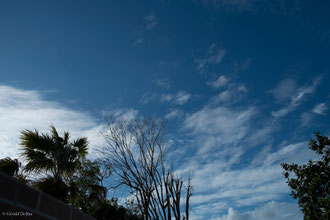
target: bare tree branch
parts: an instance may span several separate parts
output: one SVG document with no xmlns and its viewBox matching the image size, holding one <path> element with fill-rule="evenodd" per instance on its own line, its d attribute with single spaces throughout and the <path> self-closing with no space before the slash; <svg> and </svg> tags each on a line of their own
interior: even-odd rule
<svg viewBox="0 0 330 220">
<path fill-rule="evenodd" d="M 118 176 L 121 182 L 116 186 L 124 185 L 130 188 L 132 195 L 134 195 L 145 220 L 153 219 L 160 220 L 171 220 L 173 215 L 176 220 L 189 218 L 189 202 L 192 192 L 192 188 L 190 178 L 188 181 L 188 185 L 184 186 L 183 180 L 174 176 L 173 172 L 165 167 L 165 158 L 167 149 L 165 147 L 165 130 L 166 124 L 163 120 L 149 119 L 145 118 L 141 120 L 132 120 L 128 121 L 122 120 L 107 120 L 108 130 L 104 135 L 109 146 L 103 150 L 104 160 L 108 167 L 110 167 L 112 172 Z M 185 200 L 185 212 L 182 214 L 180 209 L 183 204 L 180 204 L 183 186 L 187 193 Z"/>
</svg>

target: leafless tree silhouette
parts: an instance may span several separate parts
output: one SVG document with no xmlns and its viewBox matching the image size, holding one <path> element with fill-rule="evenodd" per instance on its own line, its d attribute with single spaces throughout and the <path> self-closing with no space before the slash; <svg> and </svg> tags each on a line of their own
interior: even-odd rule
<svg viewBox="0 0 330 220">
<path fill-rule="evenodd" d="M 165 162 L 166 149 L 165 138 L 165 130 L 166 124 L 163 120 L 149 119 L 144 119 L 138 120 L 108 120 L 108 129 L 104 136 L 109 144 L 103 151 L 105 162 L 111 168 L 113 173 L 118 175 L 119 181 L 117 186 L 124 185 L 129 187 L 131 193 L 135 198 L 145 220 L 154 219 L 169 220 L 173 217 L 177 220 L 185 219 L 189 220 L 189 202 L 192 192 L 191 178 L 188 179 L 187 184 L 180 178 L 175 175 L 172 170 L 167 168 Z M 181 204 L 181 198 L 185 195 L 185 199 Z M 185 205 L 182 212 L 180 208 Z"/>
</svg>

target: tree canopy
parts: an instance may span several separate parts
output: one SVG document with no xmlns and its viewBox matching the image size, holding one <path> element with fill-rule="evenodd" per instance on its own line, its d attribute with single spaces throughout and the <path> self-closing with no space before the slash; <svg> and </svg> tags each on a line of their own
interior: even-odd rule
<svg viewBox="0 0 330 220">
<path fill-rule="evenodd" d="M 21 165 L 18 161 L 17 159 L 12 159 L 8 157 L 6 158 L 0 159 L 0 171 L 1 171 L 12 177 L 18 174 L 19 168 Z"/>
<path fill-rule="evenodd" d="M 330 156 L 330 140 L 326 137 L 320 134 L 320 132 L 315 132 L 316 139 L 310 139 L 309 148 L 317 153 L 321 158 L 315 161 L 309 160 L 307 164 L 299 165 L 295 163 L 291 164 L 282 163 L 282 166 L 285 171 L 283 173 L 291 190 L 294 199 L 299 199 L 298 203 L 304 215 L 305 219 L 320 219 L 325 220 L 329 219 L 330 211 L 330 188 L 329 190 L 330 170 L 329 164 Z"/>
<path fill-rule="evenodd" d="M 34 180 L 31 180 L 32 186 L 39 190 L 65 202 L 78 208 L 99 220 L 123 219 L 132 220 L 142 220 L 141 216 L 134 208 L 128 208 L 118 205 L 117 200 L 113 198 L 108 200 L 107 196 L 108 190 L 103 185 L 103 180 L 111 174 L 108 170 L 102 173 L 102 164 L 97 160 L 93 161 L 85 158 L 88 152 L 88 143 L 87 138 L 83 137 L 70 142 L 70 136 L 69 132 L 64 132 L 63 137 L 60 137 L 55 127 L 51 126 L 50 134 L 44 134 L 37 131 L 25 130 L 21 132 L 21 136 L 22 156 L 26 163 L 23 171 L 29 175 L 34 173 Z M 0 170 L 5 172 L 11 176 L 16 175 L 21 164 L 17 159 L 4 158 L 0 160 Z"/>
<path fill-rule="evenodd" d="M 26 163 L 24 170 L 29 173 L 32 172 L 36 174 L 44 174 L 44 176 L 35 182 L 34 186 L 38 189 L 54 197 L 66 202 L 68 199 L 68 193 L 69 189 L 67 184 L 65 178 L 73 174 L 81 165 L 82 161 L 87 154 L 88 146 L 87 138 L 81 138 L 77 139 L 72 142 L 68 142 L 70 137 L 69 132 L 64 132 L 63 137 L 60 137 L 54 126 L 51 126 L 51 134 L 41 134 L 37 131 L 25 130 L 21 132 L 21 144 L 23 152 L 22 155 Z"/>
</svg>

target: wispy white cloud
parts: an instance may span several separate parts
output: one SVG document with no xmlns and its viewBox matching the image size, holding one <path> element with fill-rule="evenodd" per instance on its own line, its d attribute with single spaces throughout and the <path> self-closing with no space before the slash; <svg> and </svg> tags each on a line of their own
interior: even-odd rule
<svg viewBox="0 0 330 220">
<path fill-rule="evenodd" d="M 127 108 L 110 108 L 106 110 L 104 110 L 102 111 L 102 115 L 107 118 L 120 118 L 124 120 L 131 120 L 137 117 L 138 113 L 138 110 Z"/>
<path fill-rule="evenodd" d="M 139 44 L 142 44 L 144 42 L 144 38 L 141 36 L 140 36 L 134 41 L 133 45 L 135 46 Z"/>
<path fill-rule="evenodd" d="M 197 0 L 194 2 L 201 3 L 203 6 L 208 7 L 214 7 L 218 9 L 223 9 L 231 11 L 251 11 L 255 10 L 255 2 L 257 2 L 257 0 L 211 0 Z"/>
<path fill-rule="evenodd" d="M 226 90 L 221 91 L 220 93 L 216 95 L 211 97 L 209 103 L 211 105 L 216 105 L 220 104 L 225 105 L 230 105 L 237 102 L 241 100 L 241 99 L 248 91 L 245 85 L 241 84 L 231 83 L 226 83 L 228 84 Z"/>
<path fill-rule="evenodd" d="M 77 110 L 70 108 L 65 105 L 58 102 L 47 99 L 45 92 L 37 90 L 26 90 L 10 86 L 0 85 L 0 122 L 3 126 L 0 129 L 0 158 L 7 157 L 17 158 L 19 155 L 20 143 L 19 138 L 21 130 L 28 129 L 32 130 L 36 129 L 44 133 L 49 131 L 51 125 L 55 126 L 59 132 L 68 131 L 73 139 L 81 137 L 87 137 L 89 142 L 89 157 L 94 158 L 99 154 L 98 150 L 106 145 L 106 141 L 102 135 L 106 129 L 107 125 L 87 112 Z M 124 108 L 110 108 L 102 112 L 102 115 L 106 117 L 121 117 L 127 119 L 135 118 L 138 114 L 137 110 Z"/>
<path fill-rule="evenodd" d="M 191 219 L 201 219 L 201 220 L 205 219 L 205 216 L 209 217 L 206 219 L 216 219 L 211 216 L 215 215 L 221 210 L 225 209 L 228 205 L 225 201 L 221 201 L 219 202 L 209 203 L 200 205 L 191 209 Z"/>
<path fill-rule="evenodd" d="M 321 115 L 324 115 L 328 108 L 326 104 L 327 103 L 322 103 L 315 105 L 315 106 L 312 110 L 313 113 Z"/>
<path fill-rule="evenodd" d="M 310 85 L 299 88 L 297 94 L 291 97 L 292 103 L 297 104 L 302 101 L 303 98 L 308 94 L 312 94 L 321 81 L 321 79 L 322 78 L 318 77 L 313 81 L 314 82 Z"/>
<path fill-rule="evenodd" d="M 300 210 L 297 204 L 288 203 L 271 201 L 264 205 L 256 208 L 252 211 L 240 212 L 236 211 L 232 208 L 228 208 L 228 214 L 221 217 L 220 220 L 266 220 L 264 219 L 271 220 L 299 220 L 303 219 L 303 215 Z"/>
<path fill-rule="evenodd" d="M 182 90 L 178 92 L 173 94 L 174 93 L 163 93 L 165 94 L 153 93 L 147 92 L 143 94 L 139 101 L 139 104 L 144 105 L 149 103 L 150 102 L 154 101 L 158 101 L 161 103 L 169 103 L 172 105 L 182 105 L 187 103 L 193 96 L 193 95 L 185 91 Z"/>
<path fill-rule="evenodd" d="M 165 89 L 169 89 L 171 85 L 170 81 L 166 79 L 157 79 L 153 81 L 158 87 Z"/>
<path fill-rule="evenodd" d="M 159 95 L 157 93 L 153 93 L 147 92 L 143 94 L 139 101 L 139 104 L 143 105 L 148 104 L 148 103 L 157 99 Z"/>
<path fill-rule="evenodd" d="M 257 166 L 261 165 L 266 167 L 270 166 L 275 163 L 278 164 L 284 160 L 286 157 L 286 160 L 292 160 L 292 156 L 296 156 L 297 163 L 299 159 L 303 161 L 306 160 L 306 155 L 302 155 L 300 159 L 298 154 L 297 156 L 296 154 L 299 149 L 303 149 L 306 144 L 306 142 L 298 142 L 300 143 L 290 144 L 281 148 L 277 151 L 274 152 L 270 152 L 271 148 L 267 146 L 263 151 L 256 155 L 256 156 L 251 164 Z M 307 151 L 301 151 L 301 153 L 305 153 Z"/>
<path fill-rule="evenodd" d="M 223 75 L 219 76 L 216 80 L 212 81 L 209 81 L 207 84 L 212 87 L 215 88 L 220 88 L 226 85 L 229 81 L 229 80 L 226 76 Z"/>
<path fill-rule="evenodd" d="M 245 85 L 241 84 L 237 87 L 237 91 L 242 92 L 246 92 L 244 93 L 248 92 L 248 90 Z"/>
<path fill-rule="evenodd" d="M 313 117 L 314 119 L 314 114 L 312 112 L 308 111 L 309 112 L 303 112 L 300 117 L 301 125 L 302 127 L 306 127 L 311 125 L 312 123 Z"/>
<path fill-rule="evenodd" d="M 166 112 L 165 118 L 167 119 L 171 119 L 175 118 L 180 117 L 184 114 L 182 110 L 178 109 L 171 109 L 167 114 Z"/>
<path fill-rule="evenodd" d="M 225 201 L 237 207 L 254 205 L 260 203 L 279 199 L 285 194 L 289 194 L 289 189 L 282 174 L 281 163 L 293 163 L 291 162 L 303 163 L 310 159 L 315 159 L 318 155 L 310 153 L 307 142 L 300 142 L 293 144 L 289 144 L 279 148 L 274 151 L 271 146 L 266 147 L 260 153 L 255 155 L 251 161 L 244 168 L 236 169 L 234 165 L 242 162 L 243 147 L 238 147 L 226 148 L 230 153 L 226 152 L 214 153 L 218 159 L 211 159 L 213 158 L 209 153 L 206 157 L 194 156 L 198 162 L 191 162 L 183 165 L 186 171 L 190 169 L 195 170 L 194 174 L 193 183 L 195 187 L 195 192 L 192 201 L 192 205 L 198 205 L 207 204 L 219 201 Z M 230 147 L 235 145 L 226 145 Z"/>
<path fill-rule="evenodd" d="M 220 93 L 215 96 L 214 95 L 211 99 L 211 103 L 213 104 L 216 104 L 228 102 L 231 98 L 233 94 L 232 95 L 232 91 L 228 90 L 227 90 L 220 92 Z"/>
<path fill-rule="evenodd" d="M 191 158 L 189 163 L 183 165 L 185 170 L 194 170 L 193 184 L 195 188 L 191 202 L 193 210 L 198 209 L 198 213 L 195 212 L 196 220 L 199 214 L 200 219 L 204 219 L 212 214 L 215 219 L 219 219 L 219 213 L 223 213 L 226 208 L 233 207 L 239 208 L 243 207 L 259 205 L 263 203 L 267 203 L 264 207 L 268 207 L 270 211 L 277 208 L 270 205 L 269 201 L 275 200 L 280 200 L 284 195 L 288 195 L 290 191 L 282 174 L 283 171 L 279 165 L 284 162 L 289 163 L 293 162 L 304 163 L 309 159 L 314 158 L 318 155 L 311 155 L 307 147 L 308 142 L 298 142 L 300 143 L 290 144 L 278 148 L 275 152 L 270 146 L 254 157 L 254 160 L 243 168 L 236 168 L 235 163 L 242 163 L 240 155 L 232 160 L 232 156 L 242 153 L 242 148 L 236 148 L 237 152 L 226 156 L 221 156 L 221 154 L 214 153 L 218 159 L 212 161 L 212 157 L 209 153 L 208 156 Z M 255 210 L 251 211 L 253 219 L 264 219 L 262 214 L 267 210 L 259 206 L 257 215 Z M 292 210 L 290 204 L 283 204 L 283 212 L 287 208 Z M 291 216 L 302 216 L 294 211 Z M 199 162 L 193 162 L 195 158 Z M 212 206 L 212 204 L 218 204 L 218 206 Z M 226 147 L 227 151 L 232 149 Z M 289 215 L 286 211 L 284 215 Z M 205 215 L 200 213 L 206 213 Z"/>
<path fill-rule="evenodd" d="M 192 95 L 191 94 L 184 91 L 179 91 L 175 97 L 174 102 L 175 104 L 182 105 L 186 103 L 190 99 Z"/>
<path fill-rule="evenodd" d="M 249 68 L 251 63 L 251 58 L 248 58 L 243 61 L 242 62 L 236 61 L 233 62 L 233 73 L 237 73 L 241 71 L 243 71 Z"/>
<path fill-rule="evenodd" d="M 50 124 L 54 126 L 61 132 L 68 130 L 72 136 L 72 139 L 85 136 L 89 139 L 90 156 L 94 157 L 96 153 L 95 148 L 102 147 L 105 143 L 104 139 L 101 135 L 101 131 L 105 128 L 103 124 L 87 112 L 80 111 L 72 109 L 58 102 L 49 100 L 45 96 L 44 92 L 36 90 L 26 90 L 4 85 L 0 85 L 0 122 L 3 126 L 0 127 L 0 158 L 5 157 L 17 157 L 20 149 L 19 142 L 20 131 L 24 129 L 37 129 L 42 132 L 48 132 Z"/>
<path fill-rule="evenodd" d="M 209 46 L 204 57 L 195 58 L 194 61 L 197 64 L 196 69 L 200 72 L 202 73 L 205 72 L 209 64 L 219 64 L 223 59 L 225 55 L 225 50 L 220 48 L 221 49 L 217 48 L 217 47 L 215 43 L 213 43 L 213 44 Z"/>
<path fill-rule="evenodd" d="M 244 12 L 254 13 L 258 11 L 263 11 L 274 14 L 287 15 L 292 15 L 300 11 L 301 9 L 299 0 L 279 0 L 273 1 L 251 0 L 194 0 L 195 3 L 201 4 L 205 7 L 211 8 L 210 7 L 220 10 L 224 10 L 237 13 Z"/>
<path fill-rule="evenodd" d="M 300 117 L 301 127 L 310 127 L 315 125 L 313 124 L 317 123 L 313 120 L 316 118 L 316 115 L 325 115 L 325 113 L 328 109 L 327 104 L 325 103 L 321 103 L 317 104 L 310 110 L 303 112 Z"/>
<path fill-rule="evenodd" d="M 319 77 L 315 79 L 311 85 L 304 86 L 297 89 L 296 89 L 290 97 L 290 103 L 284 107 L 276 111 L 272 111 L 272 115 L 275 117 L 280 117 L 284 116 L 293 111 L 303 102 L 307 95 L 312 94 L 313 94 L 315 90 L 319 83 L 320 83 L 321 79 L 320 77 Z M 282 90 L 287 90 L 288 88 L 288 86 L 281 86 L 279 87 L 284 89 Z M 281 95 L 278 97 L 284 98 L 285 95 Z M 292 84 L 290 83 L 285 83 L 285 85 Z M 283 93 L 278 91 L 279 95 Z"/>
<path fill-rule="evenodd" d="M 296 91 L 297 86 L 295 81 L 292 79 L 285 79 L 278 83 L 278 84 L 274 89 L 269 92 L 273 95 L 277 102 L 280 102 L 290 100 L 293 93 L 297 92 Z"/>
<path fill-rule="evenodd" d="M 199 143 L 199 151 L 202 153 L 218 146 L 216 145 L 220 143 L 224 144 L 235 143 L 240 140 L 246 135 L 250 125 L 248 123 L 256 112 L 256 109 L 253 107 L 249 107 L 242 110 L 238 109 L 231 109 L 227 107 L 212 107 L 208 106 L 201 109 L 201 110 L 187 116 L 183 124 L 184 129 L 186 129 L 190 131 L 192 135 L 198 135 Z"/>
<path fill-rule="evenodd" d="M 157 26 L 158 22 L 157 17 L 154 13 L 151 13 L 147 15 L 143 18 L 145 24 L 144 25 L 144 26 L 139 29 L 135 34 L 136 39 L 135 40 L 133 43 L 134 46 L 136 46 L 143 43 L 145 39 L 145 36 L 146 32 L 151 31 Z"/>
<path fill-rule="evenodd" d="M 162 94 L 154 93 L 146 93 L 140 98 L 139 103 L 143 105 L 155 100 L 159 101 L 161 103 L 169 103 L 173 105 L 182 105 L 186 103 L 192 98 L 192 94 L 182 90 L 182 91 L 177 92 L 176 94 L 166 93 Z"/>
<path fill-rule="evenodd" d="M 231 214 L 236 213 L 237 219 L 249 216 L 253 219 L 265 219 L 261 217 L 277 207 L 272 200 L 277 201 L 290 193 L 289 188 L 282 173 L 281 163 L 304 163 L 310 159 L 317 158 L 309 151 L 307 142 L 300 142 L 290 143 L 289 141 L 274 145 L 272 135 L 280 126 L 276 118 L 260 120 L 262 109 L 252 105 L 243 107 L 237 102 L 231 102 L 231 100 L 239 98 L 241 93 L 246 93 L 248 89 L 242 84 L 236 83 L 231 80 L 224 85 L 225 89 L 216 96 L 210 98 L 208 102 L 201 109 L 189 114 L 185 114 L 185 118 L 182 124 L 182 128 L 186 135 L 191 138 L 187 148 L 180 153 L 185 155 L 188 151 L 192 155 L 177 168 L 176 172 L 181 175 L 194 171 L 193 179 L 194 193 L 191 202 L 193 209 L 197 210 L 193 215 L 195 219 L 221 219 L 219 214 L 231 207 L 237 208 L 267 204 L 247 213 L 242 213 L 231 210 Z M 321 80 L 317 78 L 310 84 L 300 87 L 293 86 L 294 90 L 288 98 L 279 92 L 272 94 L 279 99 L 278 103 L 289 102 L 295 108 L 303 102 L 308 94 L 312 94 Z M 277 88 L 287 89 L 292 83 L 285 82 Z M 293 214 L 286 213 L 282 216 L 301 216 L 294 211 Z M 250 151 L 257 148 L 261 150 L 251 155 Z M 226 216 L 222 216 L 222 219 L 236 219 Z M 283 215 L 275 215 L 275 219 Z M 284 204 L 289 208 L 291 204 Z M 217 96 L 218 101 L 214 102 Z"/>
<path fill-rule="evenodd" d="M 157 19 L 156 15 L 155 15 L 152 13 L 144 17 L 144 20 L 147 22 L 146 27 L 147 30 L 152 30 L 156 26 L 158 22 L 157 23 Z"/>
<path fill-rule="evenodd" d="M 174 96 L 171 94 L 162 94 L 161 97 L 160 102 L 162 103 L 171 102 L 173 100 Z"/>
<path fill-rule="evenodd" d="M 257 220 L 265 219 L 274 220 L 296 220 L 304 218 L 297 204 L 271 201 L 272 202 L 269 202 L 265 205 L 261 207 L 256 208 L 254 212 Z"/>
<path fill-rule="evenodd" d="M 233 208 L 229 208 L 228 211 L 228 215 L 225 215 L 221 218 L 219 219 L 224 220 L 253 220 L 254 218 L 254 213 L 250 211 L 241 213 L 237 211 L 236 212 Z"/>
<path fill-rule="evenodd" d="M 245 141 L 247 142 L 245 143 L 251 146 L 257 146 L 263 144 L 271 144 L 273 141 L 272 133 L 279 129 L 279 127 L 278 123 L 274 120 L 267 120 L 267 121 L 262 123 L 259 127 L 256 124 L 254 131 L 249 134 Z"/>
</svg>

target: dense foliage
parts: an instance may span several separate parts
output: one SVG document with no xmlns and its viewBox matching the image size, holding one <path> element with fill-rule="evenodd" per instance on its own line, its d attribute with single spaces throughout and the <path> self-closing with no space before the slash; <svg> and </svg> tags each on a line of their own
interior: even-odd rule
<svg viewBox="0 0 330 220">
<path fill-rule="evenodd" d="M 114 199 L 109 200 L 109 199 L 102 200 L 95 209 L 91 209 L 89 213 L 91 215 L 97 219 L 104 220 L 133 220 L 143 220 L 143 218 L 141 214 L 138 210 L 139 209 L 131 208 L 126 208 L 122 206 L 119 205 L 117 199 L 112 198 Z"/>
<path fill-rule="evenodd" d="M 22 155 L 26 163 L 23 171 L 32 178 L 31 182 L 32 186 L 39 190 L 65 202 L 78 208 L 97 219 L 104 220 L 118 219 L 137 220 L 142 219 L 138 213 L 133 209 L 123 207 L 119 206 L 116 199 L 107 199 L 107 188 L 103 186 L 103 179 L 109 176 L 111 173 L 102 173 L 101 168 L 102 164 L 98 161 L 92 161 L 85 158 L 88 152 L 88 143 L 87 138 L 80 138 L 70 142 L 70 136 L 68 132 L 64 132 L 63 137 L 59 136 L 57 130 L 52 125 L 51 130 L 51 134 L 43 134 L 36 131 L 25 130 L 21 132 L 21 144 L 23 152 Z M 0 170 L 10 175 L 19 179 L 17 174 L 21 164 L 17 160 L 12 160 L 9 158 L 0 159 Z"/>
<path fill-rule="evenodd" d="M 17 160 L 19 159 L 12 159 L 8 157 L 6 158 L 0 159 L 0 171 L 10 176 L 15 178 L 21 182 L 25 184 L 29 184 L 29 182 L 26 176 L 27 175 L 24 175 L 21 168 L 22 168 L 22 164 Z"/>
<path fill-rule="evenodd" d="M 70 191 L 69 203 L 77 207 L 80 207 L 83 211 L 88 212 L 96 207 L 101 200 L 106 199 L 107 189 L 100 184 L 103 178 L 100 169 L 100 164 L 96 161 L 85 160 L 82 165 L 80 169 L 69 179 Z"/>
<path fill-rule="evenodd" d="M 299 165 L 294 163 L 292 164 L 282 164 L 283 169 L 285 170 L 284 175 L 292 191 L 292 195 L 294 199 L 299 199 L 298 203 L 303 213 L 305 219 L 322 219 L 326 220 L 329 219 L 330 213 L 330 191 L 329 187 L 330 175 L 330 169 L 329 165 L 330 155 L 330 140 L 326 137 L 320 134 L 320 132 L 315 132 L 316 140 L 312 139 L 310 141 L 309 148 L 321 156 L 320 160 L 314 161 L 310 160 L 307 164 Z M 293 172 L 293 176 L 289 175 Z"/>
<path fill-rule="evenodd" d="M 12 177 L 15 175 L 17 175 L 19 170 L 20 164 L 17 159 L 12 160 L 12 159 L 8 157 L 6 158 L 0 159 L 0 171 L 3 172 Z"/>
</svg>

